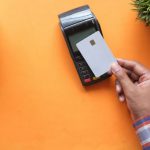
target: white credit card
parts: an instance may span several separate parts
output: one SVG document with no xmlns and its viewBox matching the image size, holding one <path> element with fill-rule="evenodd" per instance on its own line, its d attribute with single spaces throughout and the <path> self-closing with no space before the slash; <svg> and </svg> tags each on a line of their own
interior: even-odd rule
<svg viewBox="0 0 150 150">
<path fill-rule="evenodd" d="M 76 44 L 77 47 L 80 52 L 84 58 L 91 69 L 95 76 L 95 77 L 99 77 L 105 73 L 107 73 L 110 69 L 111 64 L 115 62 L 116 62 L 116 60 L 115 58 L 108 47 L 100 32 L 98 31 L 84 39 Z"/>
</svg>

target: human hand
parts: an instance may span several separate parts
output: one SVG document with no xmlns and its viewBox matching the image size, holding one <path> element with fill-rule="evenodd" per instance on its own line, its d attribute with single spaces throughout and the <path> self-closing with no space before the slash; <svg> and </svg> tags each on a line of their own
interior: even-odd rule
<svg viewBox="0 0 150 150">
<path fill-rule="evenodd" d="M 119 98 L 120 101 L 122 102 L 126 100 L 127 104 L 128 107 L 131 113 L 133 120 L 135 120 L 147 115 L 150 115 L 150 70 L 146 68 L 142 65 L 136 62 L 122 59 L 118 59 L 118 63 L 112 64 L 111 69 L 112 73 L 116 76 L 116 90 L 118 94 Z"/>
</svg>

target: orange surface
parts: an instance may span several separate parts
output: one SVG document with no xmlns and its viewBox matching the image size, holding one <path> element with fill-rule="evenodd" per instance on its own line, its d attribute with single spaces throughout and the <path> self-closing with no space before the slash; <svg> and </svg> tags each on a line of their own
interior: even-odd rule
<svg viewBox="0 0 150 150">
<path fill-rule="evenodd" d="M 57 15 L 62 12 L 88 3 L 101 24 L 105 38 L 116 57 L 120 57 L 137 60 L 150 67 L 150 29 L 143 24 L 135 19 L 137 14 L 131 10 L 130 0 L 118 0 L 114 1 L 110 0 L 38 0 L 1 0 L 0 3 L 0 149 L 3 150 L 140 150 L 141 148 L 132 126 L 132 122 L 125 104 L 120 104 L 115 93 L 114 82 L 114 78 L 109 79 L 88 88 L 83 88 L 81 84 L 71 59 L 66 45 L 58 24 L 58 20 Z"/>
</svg>

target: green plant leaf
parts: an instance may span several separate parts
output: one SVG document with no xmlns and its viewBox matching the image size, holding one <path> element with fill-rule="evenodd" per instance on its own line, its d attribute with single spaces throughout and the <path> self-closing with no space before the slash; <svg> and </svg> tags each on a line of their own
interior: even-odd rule
<svg viewBox="0 0 150 150">
<path fill-rule="evenodd" d="M 136 10 L 138 13 L 138 17 L 137 18 L 145 22 L 146 25 L 150 26 L 150 0 L 133 0 L 132 4 L 135 8 L 133 9 Z"/>
</svg>

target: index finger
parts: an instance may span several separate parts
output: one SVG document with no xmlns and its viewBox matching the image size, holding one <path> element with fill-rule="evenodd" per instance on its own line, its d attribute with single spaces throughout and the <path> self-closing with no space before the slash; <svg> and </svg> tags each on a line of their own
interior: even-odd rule
<svg viewBox="0 0 150 150">
<path fill-rule="evenodd" d="M 139 76 L 141 76 L 147 73 L 148 72 L 150 71 L 141 64 L 134 61 L 133 61 L 122 59 L 118 58 L 120 59 L 117 59 L 117 60 L 119 64 L 120 65 L 124 68 L 129 70 L 132 71 Z"/>
</svg>

